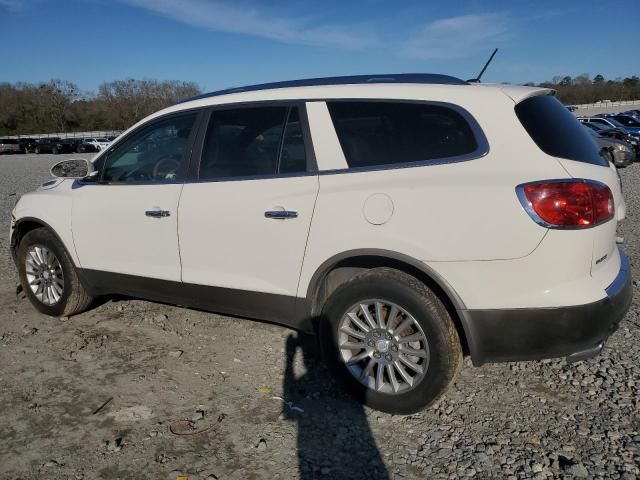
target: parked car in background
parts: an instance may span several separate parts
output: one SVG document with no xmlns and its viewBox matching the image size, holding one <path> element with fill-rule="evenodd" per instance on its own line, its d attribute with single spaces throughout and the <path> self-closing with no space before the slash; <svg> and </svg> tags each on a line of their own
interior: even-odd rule
<svg viewBox="0 0 640 480">
<path fill-rule="evenodd" d="M 64 140 L 69 143 L 71 147 L 72 152 L 77 153 L 79 152 L 79 146 L 83 139 L 79 138 L 69 138 Z"/>
<path fill-rule="evenodd" d="M 603 125 L 612 128 L 617 128 L 622 130 L 636 137 L 640 137 L 640 128 L 628 127 L 617 121 L 615 118 L 606 116 L 596 116 L 592 117 L 578 117 L 578 121 L 585 123 L 593 123 Z"/>
<path fill-rule="evenodd" d="M 35 143 L 34 142 L 33 152 L 37 154 L 46 153 L 52 153 L 53 149 L 53 144 L 61 139 L 57 137 L 52 137 L 50 138 L 45 138 L 37 139 Z"/>
<path fill-rule="evenodd" d="M 35 145 L 34 149 L 35 153 L 39 154 L 48 153 L 56 154 L 65 153 L 75 153 L 74 145 L 70 139 L 62 139 L 55 137 L 39 140 Z"/>
<path fill-rule="evenodd" d="M 636 156 L 636 160 L 640 160 L 640 140 L 635 136 L 619 128 L 613 128 L 597 123 L 582 122 L 582 125 L 596 132 L 600 135 L 604 137 L 629 143 L 634 149 Z"/>
<path fill-rule="evenodd" d="M 623 141 L 603 137 L 595 131 L 585 126 L 584 127 L 598 146 L 602 156 L 617 167 L 622 168 L 626 167 L 632 164 L 636 156 L 633 146 Z"/>
<path fill-rule="evenodd" d="M 33 150 L 36 140 L 33 138 L 19 138 L 18 141 L 20 148 L 21 153 L 25 153 L 24 154 L 33 152 Z"/>
<path fill-rule="evenodd" d="M 83 142 L 83 145 L 88 146 L 86 145 L 91 145 L 95 150 L 96 151 L 100 151 L 108 147 L 110 143 L 108 139 L 100 137 L 101 138 L 85 138 Z M 84 151 L 88 151 L 90 150 L 86 150 Z"/>
<path fill-rule="evenodd" d="M 0 139 L 0 154 L 19 153 L 21 152 L 20 147 L 18 140 L 14 139 Z"/>
<path fill-rule="evenodd" d="M 634 131 L 636 133 L 640 133 L 640 121 L 635 116 L 631 115 L 621 114 L 610 117 L 614 119 L 621 124 L 628 130 Z"/>
<path fill-rule="evenodd" d="M 575 362 L 598 354 L 630 307 L 633 293 L 630 265 L 615 231 L 626 210 L 618 174 L 574 117 L 546 88 L 471 83 L 448 76 L 419 74 L 342 77 L 261 85 L 208 94 L 173 105 L 146 118 L 92 160 L 66 160 L 51 168 L 57 179 L 21 197 L 12 213 L 10 242 L 23 290 L 37 310 L 51 316 L 74 315 L 89 307 L 95 295 L 121 294 L 279 323 L 318 335 L 324 358 L 336 376 L 368 406 L 392 413 L 413 413 L 436 401 L 452 383 L 467 351 L 475 364 L 563 357 Z"/>
<path fill-rule="evenodd" d="M 95 140 L 91 139 L 84 138 L 78 140 L 76 147 L 76 152 L 79 153 L 95 152 L 99 151 L 97 144 L 87 140 Z"/>
</svg>

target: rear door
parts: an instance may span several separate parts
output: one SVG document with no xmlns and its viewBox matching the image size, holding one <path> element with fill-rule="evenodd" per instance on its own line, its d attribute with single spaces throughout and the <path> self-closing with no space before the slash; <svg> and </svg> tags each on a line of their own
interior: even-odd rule
<svg viewBox="0 0 640 480">
<path fill-rule="evenodd" d="M 304 106 L 296 104 L 267 105 L 214 109 L 200 144 L 201 154 L 192 181 L 186 183 L 180 200 L 178 228 L 183 282 L 225 289 L 219 297 L 224 304 L 224 310 L 230 313 L 255 315 L 256 301 L 269 298 L 261 294 L 273 294 L 273 299 L 282 299 L 283 310 L 292 314 L 296 291 L 318 189 L 318 179 L 306 126 Z"/>
</svg>

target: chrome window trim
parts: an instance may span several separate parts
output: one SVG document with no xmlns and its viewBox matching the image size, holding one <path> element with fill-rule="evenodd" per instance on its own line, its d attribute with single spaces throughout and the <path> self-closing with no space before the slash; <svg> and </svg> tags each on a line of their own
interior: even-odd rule
<svg viewBox="0 0 640 480">
<path fill-rule="evenodd" d="M 447 102 L 416 99 L 374 98 L 303 98 L 263 100 L 232 102 L 195 107 L 177 111 L 155 118 L 140 126 L 125 137 L 120 138 L 117 143 L 108 149 L 111 150 L 151 124 L 171 117 L 193 112 L 203 111 L 203 117 L 196 122 L 202 131 L 198 133 L 193 145 L 187 173 L 185 179 L 160 182 L 103 183 L 78 180 L 74 181 L 73 188 L 92 185 L 157 185 L 214 183 L 226 181 L 243 181 L 312 176 L 358 173 L 453 164 L 480 159 L 490 154 L 490 146 L 484 132 L 473 115 L 461 106 Z M 312 102 L 378 102 L 423 104 L 440 106 L 454 110 L 466 120 L 472 131 L 478 147 L 475 151 L 464 155 L 427 160 L 360 167 L 348 167 L 340 169 L 319 170 L 312 141 L 306 105 Z M 260 107 L 262 106 L 297 106 L 303 127 L 309 167 L 314 169 L 305 172 L 229 177 L 224 177 L 217 179 L 199 179 L 197 172 L 202 152 L 199 143 L 204 140 L 209 120 L 209 115 L 217 110 Z"/>
</svg>

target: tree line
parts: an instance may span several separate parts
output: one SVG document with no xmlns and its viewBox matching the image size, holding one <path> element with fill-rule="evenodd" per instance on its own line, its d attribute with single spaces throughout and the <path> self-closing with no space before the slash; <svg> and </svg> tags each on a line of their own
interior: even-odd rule
<svg viewBox="0 0 640 480">
<path fill-rule="evenodd" d="M 200 88 L 194 82 L 143 80 L 129 79 L 102 83 L 96 93 L 83 93 L 74 82 L 54 79 L 44 83 L 0 83 L 0 136 L 101 130 L 123 130 L 146 116 L 179 100 L 200 94 Z M 567 76 L 556 76 L 550 81 L 537 84 L 529 83 L 524 85 L 545 87 L 555 89 L 560 100 L 567 105 L 589 103 L 604 100 L 640 100 L 640 78 L 636 76 L 608 80 L 600 74 L 591 79 L 587 73 L 575 77 Z"/>
<path fill-rule="evenodd" d="M 75 83 L 64 80 L 54 79 L 44 83 L 0 83 L 0 136 L 102 130 L 124 130 L 139 120 L 152 113 L 185 98 L 200 94 L 200 88 L 194 82 L 142 80 L 129 79 L 102 83 L 96 93 L 83 93 Z"/>
<path fill-rule="evenodd" d="M 640 100 L 640 77 L 634 76 L 612 80 L 608 80 L 601 74 L 596 75 L 592 80 L 588 74 L 582 74 L 575 77 L 567 76 L 555 76 L 551 81 L 543 82 L 539 84 L 527 83 L 526 85 L 551 88 L 557 91 L 557 97 L 566 105 L 593 103 L 604 100 L 618 101 L 627 100 Z"/>
</svg>

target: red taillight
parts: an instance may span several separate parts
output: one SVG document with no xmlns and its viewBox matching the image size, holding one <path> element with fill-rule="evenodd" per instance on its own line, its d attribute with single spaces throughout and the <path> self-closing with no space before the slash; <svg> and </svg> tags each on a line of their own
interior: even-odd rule
<svg viewBox="0 0 640 480">
<path fill-rule="evenodd" d="M 605 184 L 587 180 L 568 180 L 566 181 L 550 181 L 526 184 L 517 187 L 517 193 L 523 205 L 532 218 L 539 223 L 549 227 L 564 228 L 587 228 L 610 220 L 614 215 L 614 202 L 611 190 Z"/>
</svg>

